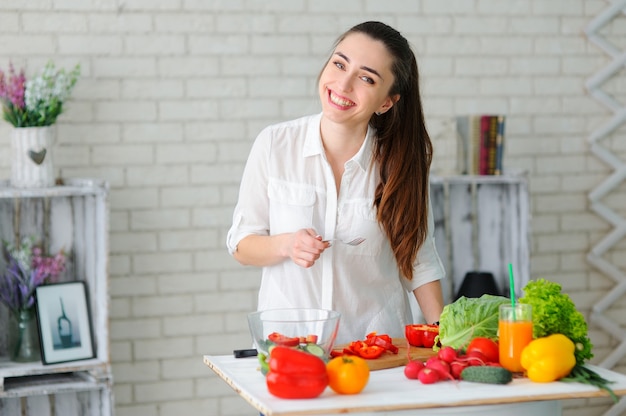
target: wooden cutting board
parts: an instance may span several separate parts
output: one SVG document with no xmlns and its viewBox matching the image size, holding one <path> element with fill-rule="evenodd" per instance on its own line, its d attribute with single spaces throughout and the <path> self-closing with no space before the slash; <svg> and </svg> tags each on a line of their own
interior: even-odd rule
<svg viewBox="0 0 626 416">
<path fill-rule="evenodd" d="M 406 365 L 408 363 L 410 354 L 411 360 L 418 360 L 425 361 L 432 356 L 438 354 L 430 348 L 422 348 L 409 346 L 405 338 L 393 338 L 392 340 L 393 344 L 399 348 L 398 354 L 393 354 L 389 352 L 385 352 L 382 356 L 376 359 L 368 359 L 366 361 L 371 371 L 397 367 Z M 341 345 L 334 348 L 334 350 L 342 351 L 345 346 Z M 407 352 L 407 347 L 409 347 L 408 355 Z"/>
</svg>

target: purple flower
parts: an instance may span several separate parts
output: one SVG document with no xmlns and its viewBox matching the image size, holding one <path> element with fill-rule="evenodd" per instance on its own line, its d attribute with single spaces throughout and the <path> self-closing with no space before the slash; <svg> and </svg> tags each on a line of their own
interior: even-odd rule
<svg viewBox="0 0 626 416">
<path fill-rule="evenodd" d="M 12 64 L 9 64 L 9 75 L 8 79 L 5 79 L 5 74 L 0 69 L 0 98 L 1 98 L 9 102 L 16 108 L 22 110 L 25 106 L 25 89 L 26 79 L 24 69 L 21 70 L 19 74 L 16 74 L 15 70 Z"/>
<path fill-rule="evenodd" d="M 5 75 L 3 71 L 0 68 L 0 99 L 4 99 L 7 95 L 7 87 L 5 79 Z"/>
<path fill-rule="evenodd" d="M 0 275 L 0 301 L 15 311 L 31 308 L 34 304 L 34 294 L 37 287 L 43 284 L 58 281 L 59 276 L 65 269 L 66 257 L 63 250 L 54 256 L 44 256 L 40 246 L 32 246 L 32 239 L 25 239 L 21 246 L 6 245 L 5 256 L 7 260 L 7 266 L 4 273 Z"/>
</svg>

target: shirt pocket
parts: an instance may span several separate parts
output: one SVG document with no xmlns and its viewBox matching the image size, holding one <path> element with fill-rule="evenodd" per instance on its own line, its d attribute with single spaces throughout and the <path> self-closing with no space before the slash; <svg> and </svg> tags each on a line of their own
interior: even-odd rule
<svg viewBox="0 0 626 416">
<path fill-rule="evenodd" d="M 274 181 L 270 181 L 268 192 L 270 208 L 270 234 L 274 235 L 287 232 L 293 232 L 303 228 L 312 228 L 313 224 L 314 205 L 316 201 L 316 194 L 314 189 L 305 185 Z"/>
<path fill-rule="evenodd" d="M 352 223 L 350 233 L 348 239 L 359 237 L 365 238 L 365 241 L 359 245 L 351 248 L 350 253 L 359 255 L 370 256 L 375 256 L 379 254 L 381 250 L 381 246 L 384 242 L 385 236 L 377 220 L 377 215 L 376 208 L 372 205 L 371 201 L 355 204 L 353 207 Z"/>
</svg>

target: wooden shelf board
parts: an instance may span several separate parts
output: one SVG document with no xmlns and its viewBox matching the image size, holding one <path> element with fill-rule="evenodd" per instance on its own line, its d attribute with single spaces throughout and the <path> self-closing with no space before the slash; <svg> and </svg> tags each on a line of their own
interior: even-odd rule
<svg viewBox="0 0 626 416">
<path fill-rule="evenodd" d="M 23 397 L 37 395 L 46 395 L 57 394 L 66 392 L 89 391 L 100 390 L 110 388 L 111 380 L 98 380 L 84 373 L 78 372 L 73 373 L 66 373 L 50 374 L 34 376 L 27 376 L 5 379 L 4 392 L 0 392 L 0 398 L 19 397 Z"/>
</svg>

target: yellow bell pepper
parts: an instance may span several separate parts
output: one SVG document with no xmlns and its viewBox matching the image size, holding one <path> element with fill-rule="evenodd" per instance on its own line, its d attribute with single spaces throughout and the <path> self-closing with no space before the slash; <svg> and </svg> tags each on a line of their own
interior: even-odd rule
<svg viewBox="0 0 626 416">
<path fill-rule="evenodd" d="M 549 336 L 536 339 L 530 342 L 523 350 L 521 356 L 521 366 L 526 370 L 526 374 L 529 379 L 535 382 L 552 382 L 562 378 L 568 375 L 576 364 L 576 360 L 574 355 L 575 345 L 569 338 L 562 334 L 554 334 Z"/>
</svg>

